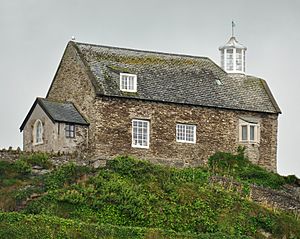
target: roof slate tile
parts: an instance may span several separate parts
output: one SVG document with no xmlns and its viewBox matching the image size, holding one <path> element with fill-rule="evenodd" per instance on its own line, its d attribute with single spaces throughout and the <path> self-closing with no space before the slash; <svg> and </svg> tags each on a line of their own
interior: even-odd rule
<svg viewBox="0 0 300 239">
<path fill-rule="evenodd" d="M 232 75 L 228 74 L 208 58 L 192 56 L 163 53 L 136 50 L 103 46 L 74 42 L 83 58 L 96 80 L 97 92 L 100 95 L 135 98 L 145 100 L 159 101 L 184 104 L 252 111 L 272 113 L 281 113 L 270 91 L 266 88 L 263 80 L 252 76 L 236 75 Z M 120 72 L 132 73 L 137 75 L 137 94 L 129 95 L 119 90 Z M 217 81 L 218 79 L 222 84 L 218 86 Z"/>
<path fill-rule="evenodd" d="M 52 119 L 53 120 L 57 122 L 62 122 L 78 124 L 83 125 L 89 125 L 86 121 L 77 110 L 73 104 L 69 102 L 58 102 L 47 100 L 42 98 L 38 98 L 38 102 L 45 111 L 49 114 Z"/>
</svg>

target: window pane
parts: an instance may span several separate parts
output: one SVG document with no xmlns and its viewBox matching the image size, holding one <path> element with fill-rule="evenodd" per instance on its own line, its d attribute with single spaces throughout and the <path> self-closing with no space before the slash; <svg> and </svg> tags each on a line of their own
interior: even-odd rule
<svg viewBox="0 0 300 239">
<path fill-rule="evenodd" d="M 66 124 L 65 127 L 65 137 L 68 138 L 75 138 L 75 125 L 71 124 Z"/>
<path fill-rule="evenodd" d="M 245 125 L 243 126 L 242 127 L 242 140 L 245 141 L 247 140 L 247 126 Z"/>
<path fill-rule="evenodd" d="M 243 58 L 243 70 L 245 73 L 245 53 L 244 51 Z"/>
<path fill-rule="evenodd" d="M 190 125 L 178 124 L 176 126 L 176 139 L 177 141 L 186 142 L 194 142 L 195 140 L 195 127 L 194 125 Z"/>
<path fill-rule="evenodd" d="M 255 139 L 255 126 L 251 125 L 250 128 L 250 141 L 254 141 Z"/>
<path fill-rule="evenodd" d="M 147 147 L 148 145 L 148 139 L 149 137 L 148 132 L 149 122 L 140 120 L 133 120 L 132 123 L 133 130 L 132 133 L 132 145 L 134 146 L 143 147 Z"/>
<path fill-rule="evenodd" d="M 126 91 L 135 91 L 136 89 L 136 80 L 137 76 L 136 75 L 121 73 L 120 78 L 120 89 Z"/>
<path fill-rule="evenodd" d="M 229 70 L 233 70 L 233 49 L 227 49 L 226 60 L 226 65 L 227 63 L 226 69 Z"/>
<path fill-rule="evenodd" d="M 43 126 L 41 121 L 40 120 L 36 120 L 35 124 L 34 125 L 33 131 L 34 139 L 33 137 L 34 143 L 42 143 L 43 141 Z"/>
<path fill-rule="evenodd" d="M 221 66 L 224 70 L 224 52 L 222 49 L 221 56 Z"/>
<path fill-rule="evenodd" d="M 240 71 L 242 71 L 242 55 L 241 50 L 238 50 L 241 52 L 237 52 L 239 51 L 237 50 L 236 57 L 236 69 Z"/>
</svg>

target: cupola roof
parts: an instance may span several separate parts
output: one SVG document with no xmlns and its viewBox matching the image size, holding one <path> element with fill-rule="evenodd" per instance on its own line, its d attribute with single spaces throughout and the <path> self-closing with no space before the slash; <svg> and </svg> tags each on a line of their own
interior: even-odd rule
<svg viewBox="0 0 300 239">
<path fill-rule="evenodd" d="M 227 49 L 231 48 L 242 49 L 247 50 L 247 48 L 243 45 L 238 42 L 234 36 L 232 36 L 226 44 L 220 47 L 219 46 L 219 50 Z"/>
</svg>

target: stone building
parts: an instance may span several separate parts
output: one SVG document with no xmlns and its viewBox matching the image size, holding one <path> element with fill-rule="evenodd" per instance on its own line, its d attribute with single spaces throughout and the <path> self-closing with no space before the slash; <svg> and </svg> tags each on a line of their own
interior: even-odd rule
<svg viewBox="0 0 300 239">
<path fill-rule="evenodd" d="M 263 166 L 270 170 L 276 171 L 277 132 L 277 120 L 280 110 L 265 81 L 245 74 L 245 47 L 238 43 L 235 37 L 231 37 L 227 44 L 219 48 L 221 55 L 221 68 L 207 57 L 200 57 L 120 48 L 88 44 L 70 41 L 66 48 L 45 100 L 38 97 L 20 128 L 24 135 L 24 151 L 50 151 L 70 152 L 77 151 L 88 154 L 92 157 L 109 159 L 119 155 L 131 155 L 157 163 L 181 166 L 195 166 L 205 163 L 210 155 L 218 151 L 235 152 L 239 145 L 245 146 L 247 155 L 253 162 Z"/>
<path fill-rule="evenodd" d="M 24 131 L 23 138 L 23 147 L 25 151 L 51 151 L 56 152 L 60 151 L 73 152 L 79 149 L 87 149 L 88 141 L 88 128 L 89 124 L 87 122 L 71 102 L 56 102 L 41 98 L 37 98 L 20 128 L 20 129 Z"/>
</svg>

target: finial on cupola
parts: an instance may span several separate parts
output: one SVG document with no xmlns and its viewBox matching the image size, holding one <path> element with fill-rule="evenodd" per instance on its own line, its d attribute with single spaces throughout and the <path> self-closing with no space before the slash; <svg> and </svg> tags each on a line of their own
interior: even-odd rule
<svg viewBox="0 0 300 239">
<path fill-rule="evenodd" d="M 236 39 L 234 35 L 234 29 L 236 25 L 235 25 L 234 21 L 232 21 L 231 28 L 231 37 L 227 43 L 223 46 L 219 47 L 219 49 L 221 53 L 221 67 L 228 73 L 234 73 L 245 74 L 245 53 L 247 49 L 246 47 L 239 43 Z"/>
</svg>

